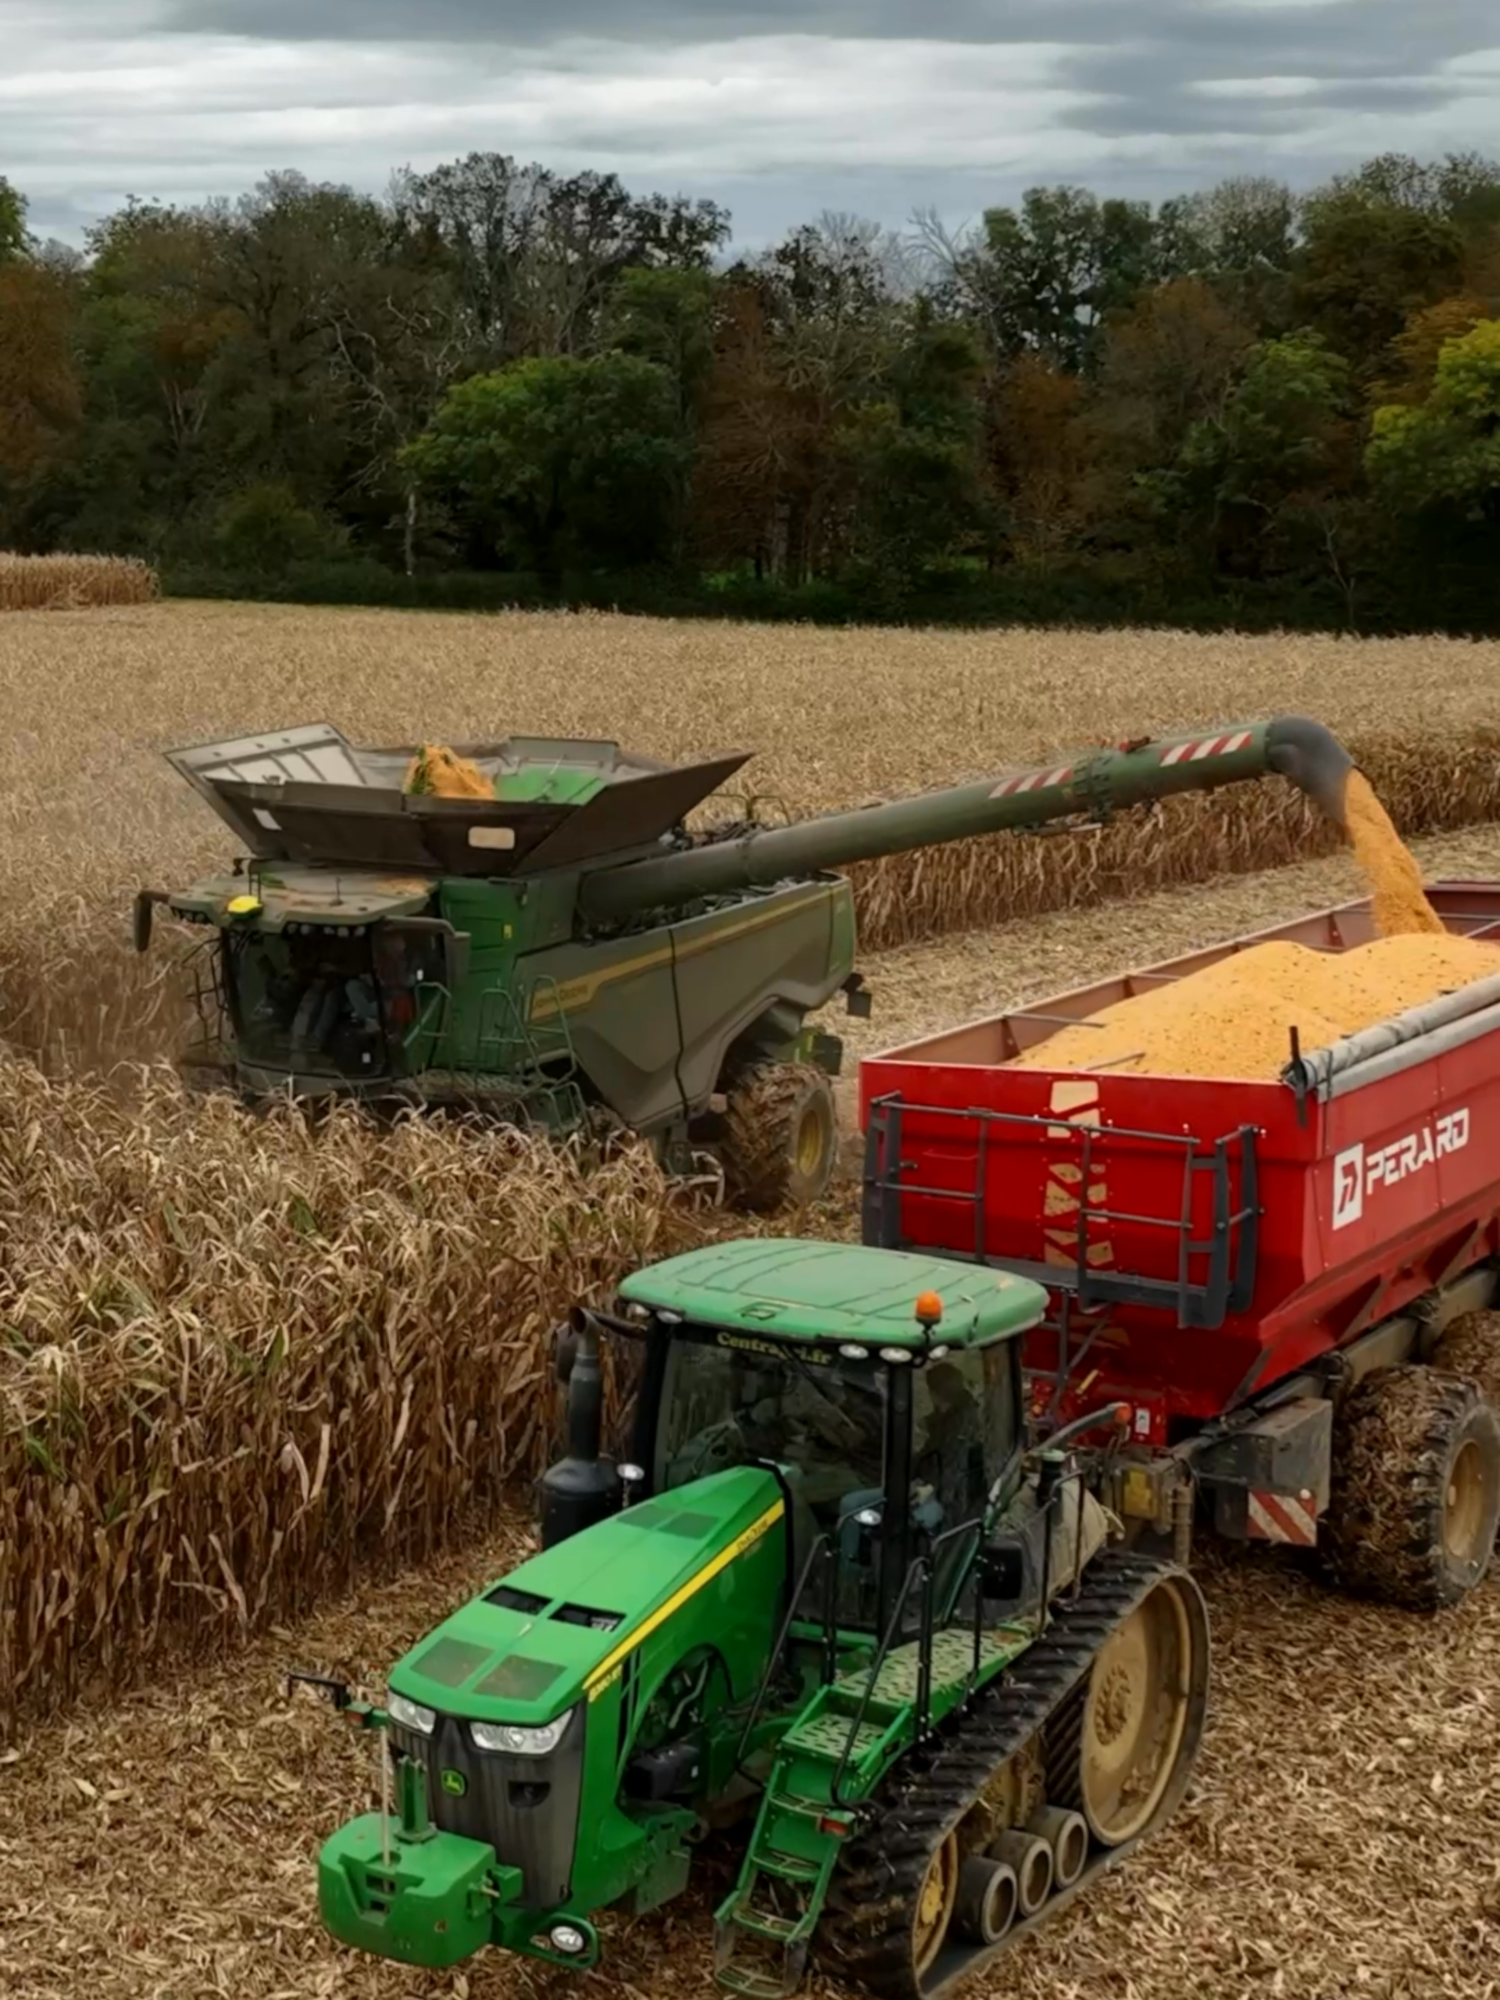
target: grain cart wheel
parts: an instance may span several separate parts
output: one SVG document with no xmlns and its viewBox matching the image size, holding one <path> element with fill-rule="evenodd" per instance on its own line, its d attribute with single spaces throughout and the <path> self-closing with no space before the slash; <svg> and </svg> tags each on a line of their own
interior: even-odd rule
<svg viewBox="0 0 1500 2000">
<path fill-rule="evenodd" d="M 1442 1371 L 1474 1383 L 1486 1401 L 1500 1410 L 1500 1311 L 1475 1311 L 1455 1319 L 1444 1331 L 1433 1356 L 1433 1365 Z"/>
<path fill-rule="evenodd" d="M 1179 1802 L 1196 1758 L 1206 1714 L 1209 1659 L 1207 1613 L 1199 1588 L 1183 1573 L 1167 1573 L 1107 1638 L 1080 1693 L 1056 1718 L 1047 1740 L 1050 1799 L 1081 1814 L 1094 1840 L 1114 1848 L 1142 1836 Z"/>
<path fill-rule="evenodd" d="M 730 1198 L 741 1208 L 768 1213 L 785 1205 L 800 1206 L 819 1200 L 829 1185 L 837 1156 L 837 1123 L 831 1086 L 824 1072 L 809 1065 L 765 1063 L 743 1073 L 728 1092 L 721 1154 Z"/>
<path fill-rule="evenodd" d="M 1325 1563 L 1333 1578 L 1351 1591 L 1418 1611 L 1454 1606 L 1484 1578 L 1494 1549 L 1500 1514 L 1500 1417 L 1470 1382 L 1434 1368 L 1403 1366 L 1377 1372 L 1352 1390 L 1336 1421 L 1330 1500 L 1322 1540 Z"/>
</svg>

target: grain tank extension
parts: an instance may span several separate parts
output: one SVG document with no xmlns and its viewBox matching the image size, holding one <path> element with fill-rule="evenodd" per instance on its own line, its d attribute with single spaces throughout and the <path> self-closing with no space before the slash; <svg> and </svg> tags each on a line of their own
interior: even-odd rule
<svg viewBox="0 0 1500 2000">
<path fill-rule="evenodd" d="M 184 1063 L 256 1101 L 284 1094 L 471 1107 L 561 1133 L 601 1120 L 649 1136 L 668 1165 L 684 1165 L 696 1147 L 718 1152 L 734 1197 L 750 1208 L 816 1198 L 828 1184 L 837 1144 L 829 1077 L 839 1073 L 842 1043 L 807 1019 L 844 989 L 852 1012 L 869 1009 L 858 972 L 847 864 L 994 832 L 1105 819 L 1113 812 L 1188 791 L 1281 774 L 1339 818 L 1348 756 L 1323 726 L 1300 717 L 1194 735 L 1123 743 L 914 797 L 774 827 L 741 824 L 689 831 L 687 818 L 749 761 L 743 752 L 675 768 L 605 742 L 527 738 L 461 748 L 494 796 L 443 798 L 406 789 L 415 748 L 356 749 L 332 725 L 316 724 L 171 752 L 168 759 L 233 831 L 242 850 L 231 871 L 178 890 L 143 890 L 137 900 L 136 943 L 146 949 L 156 908 L 211 933 L 194 959 L 202 1036 Z"/>
</svg>

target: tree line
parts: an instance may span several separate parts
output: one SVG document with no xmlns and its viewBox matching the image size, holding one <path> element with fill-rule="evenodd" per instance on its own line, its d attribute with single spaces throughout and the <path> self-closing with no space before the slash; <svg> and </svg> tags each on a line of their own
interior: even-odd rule
<svg viewBox="0 0 1500 2000">
<path fill-rule="evenodd" d="M 1430 162 L 1387 154 L 1303 196 L 1271 178 L 1240 178 L 1154 206 L 1068 186 L 1038 187 L 957 235 L 928 213 L 900 232 L 828 214 L 758 255 L 730 257 L 730 216 L 712 201 L 631 193 L 614 174 L 567 174 L 478 153 L 427 173 L 402 172 L 381 199 L 279 172 L 240 198 L 181 208 L 134 200 L 90 229 L 83 252 L 35 240 L 22 193 L 0 179 L 0 548 L 139 553 L 178 587 L 438 603 L 536 598 L 780 607 L 798 615 L 1131 616 L 1487 631 L 1500 624 L 1500 162 L 1465 153 Z"/>
</svg>

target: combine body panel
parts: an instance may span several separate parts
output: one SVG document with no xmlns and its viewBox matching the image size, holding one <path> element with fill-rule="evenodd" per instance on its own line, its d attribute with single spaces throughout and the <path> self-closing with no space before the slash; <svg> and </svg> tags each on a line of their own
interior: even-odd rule
<svg viewBox="0 0 1500 2000">
<path fill-rule="evenodd" d="M 1500 979 L 1486 980 L 1296 1062 L 1275 1083 L 1003 1067 L 1069 1022 L 1242 950 L 1277 939 L 1340 952 L 1375 936 L 1368 905 L 1361 901 L 890 1051 L 861 1064 L 860 1111 L 866 1138 L 865 1241 L 996 1263 L 1047 1283 L 1054 1309 L 1028 1341 L 1026 1360 L 1038 1411 L 1058 1415 L 1114 1395 L 1130 1403 L 1136 1445 L 1154 1449 L 1221 1440 L 1224 1420 L 1305 1389 L 1314 1398 L 1334 1380 L 1329 1361 L 1395 1325 L 1412 1336 L 1378 1353 L 1385 1366 L 1421 1346 L 1422 1326 L 1401 1319 L 1421 1301 L 1421 1318 L 1435 1325 L 1446 1290 L 1463 1280 L 1459 1303 L 1485 1305 L 1488 1262 L 1500 1252 Z M 1500 941 L 1500 883 L 1447 882 L 1428 893 L 1452 933 Z M 1327 1501 L 1313 1481 L 1313 1513 Z"/>
</svg>

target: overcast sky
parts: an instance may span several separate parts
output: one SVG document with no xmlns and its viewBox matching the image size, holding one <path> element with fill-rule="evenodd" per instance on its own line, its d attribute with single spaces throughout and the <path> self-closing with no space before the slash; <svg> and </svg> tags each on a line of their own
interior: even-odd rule
<svg viewBox="0 0 1500 2000">
<path fill-rule="evenodd" d="M 1500 5 L 1494 0 L 0 0 L 0 170 L 31 196 L 33 226 L 68 239 L 129 194 L 180 202 L 243 190 L 265 171 L 285 167 L 378 192 L 396 166 L 428 167 L 479 148 L 566 168 L 614 169 L 634 189 L 711 195 L 733 208 L 737 242 L 751 246 L 829 207 L 899 225 L 920 205 L 958 223 L 1040 181 L 1071 180 L 1152 199 L 1239 172 L 1272 172 L 1303 186 L 1381 150 L 1500 152 Z"/>
</svg>

